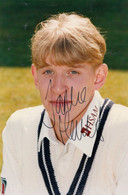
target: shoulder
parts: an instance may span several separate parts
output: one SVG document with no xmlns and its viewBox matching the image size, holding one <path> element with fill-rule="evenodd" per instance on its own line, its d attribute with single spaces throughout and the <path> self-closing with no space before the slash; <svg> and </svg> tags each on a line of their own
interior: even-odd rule
<svg viewBox="0 0 128 195">
<path fill-rule="evenodd" d="M 41 106 L 30 107 L 15 111 L 10 117 L 7 122 L 7 124 L 13 122 L 19 121 L 24 122 L 30 121 L 40 116 L 40 115 L 44 109 L 43 105 L 39 105 Z"/>
<path fill-rule="evenodd" d="M 127 145 L 128 148 L 128 143 L 127 139 L 128 135 L 128 107 L 122 105 L 116 104 L 114 104 L 111 109 L 108 116 L 105 126 L 105 131 L 111 141 L 111 138 L 113 143 L 117 142 L 119 146 L 119 142 L 120 144 L 121 145 Z"/>
<path fill-rule="evenodd" d="M 25 109 L 18 110 L 13 113 L 8 120 L 6 124 L 6 126 L 4 130 L 4 133 L 2 134 L 10 135 L 12 136 L 18 134 L 18 135 L 26 133 L 29 131 L 33 132 L 32 131 L 33 129 L 39 126 L 38 125 L 38 124 L 40 120 L 41 114 L 42 113 L 44 109 L 43 105 L 40 105 L 40 106 L 24 108 Z"/>
<path fill-rule="evenodd" d="M 111 122 L 115 125 L 117 126 L 117 125 L 119 126 L 123 124 L 124 125 L 128 125 L 128 107 L 118 104 L 114 104 L 111 109 L 110 112 L 108 119 L 109 119 L 109 122 Z"/>
</svg>

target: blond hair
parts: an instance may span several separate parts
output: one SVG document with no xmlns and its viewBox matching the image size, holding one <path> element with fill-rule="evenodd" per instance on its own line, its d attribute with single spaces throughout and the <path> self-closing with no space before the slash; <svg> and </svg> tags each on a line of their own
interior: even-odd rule
<svg viewBox="0 0 128 195">
<path fill-rule="evenodd" d="M 64 13 L 53 16 L 47 20 L 38 24 L 36 28 L 35 33 L 31 39 L 32 43 L 32 60 L 36 67 L 40 68 L 46 65 L 46 58 L 49 57 L 54 65 L 66 65 L 71 66 L 71 65 L 83 62 L 88 62 L 92 64 L 97 66 L 103 63 L 104 56 L 106 51 L 106 44 L 104 38 L 100 33 L 99 29 L 98 29 L 91 23 L 90 19 L 79 15 L 74 13 L 69 14 L 67 13 Z"/>
</svg>

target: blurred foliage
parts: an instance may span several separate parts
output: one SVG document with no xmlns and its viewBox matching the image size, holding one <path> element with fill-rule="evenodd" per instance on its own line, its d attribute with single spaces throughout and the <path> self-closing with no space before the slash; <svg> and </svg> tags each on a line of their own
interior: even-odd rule
<svg viewBox="0 0 128 195">
<path fill-rule="evenodd" d="M 105 32 L 107 41 L 107 46 L 108 50 L 105 58 L 105 62 L 113 69 L 128 69 L 128 54 L 127 56 L 128 48 L 128 1 L 126 0 L 89 0 L 26 0 L 12 0 L 14 1 L 6 0 L 1 0 L 0 3 L 0 66 L 17 66 L 21 67 L 26 66 L 30 66 L 31 62 L 30 46 L 30 40 L 34 31 L 36 24 L 50 16 L 52 14 L 56 14 L 62 12 L 69 12 L 74 11 L 85 15 L 91 18 L 92 22 L 97 26 L 100 27 L 103 32 Z"/>
</svg>

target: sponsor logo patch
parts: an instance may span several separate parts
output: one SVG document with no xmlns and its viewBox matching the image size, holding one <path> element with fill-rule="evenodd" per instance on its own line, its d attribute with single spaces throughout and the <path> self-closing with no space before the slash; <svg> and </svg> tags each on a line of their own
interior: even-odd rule
<svg viewBox="0 0 128 195">
<path fill-rule="evenodd" d="M 7 187 L 7 182 L 5 178 L 1 177 L 1 195 L 5 195 L 6 185 Z"/>
</svg>

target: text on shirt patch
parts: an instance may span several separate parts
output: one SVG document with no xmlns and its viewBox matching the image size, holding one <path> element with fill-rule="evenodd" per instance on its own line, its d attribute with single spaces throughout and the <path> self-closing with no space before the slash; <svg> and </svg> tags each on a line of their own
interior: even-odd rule
<svg viewBox="0 0 128 195">
<path fill-rule="evenodd" d="M 87 136 L 89 136 L 91 132 L 92 128 L 94 124 L 97 119 L 98 114 L 98 110 L 97 106 L 95 106 L 92 113 L 91 112 L 90 117 L 88 114 L 87 119 L 87 124 L 85 124 L 85 126 L 81 129 L 81 133 L 86 133 Z"/>
</svg>

